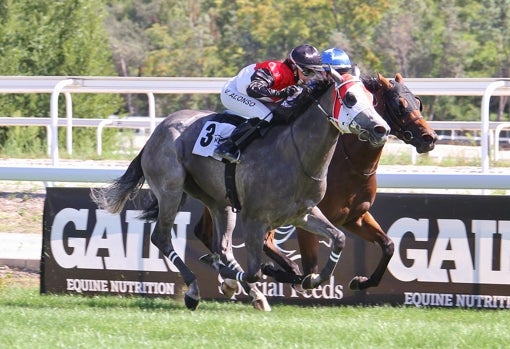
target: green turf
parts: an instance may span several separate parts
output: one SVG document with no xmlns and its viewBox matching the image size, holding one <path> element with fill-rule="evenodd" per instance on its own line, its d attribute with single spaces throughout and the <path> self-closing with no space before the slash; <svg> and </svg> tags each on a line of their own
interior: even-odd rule
<svg viewBox="0 0 510 349">
<path fill-rule="evenodd" d="M 93 297 L 45 295 L 39 295 L 37 287 L 2 287 L 0 291 L 0 348 L 175 348 L 255 348 L 259 349 L 272 348 L 456 348 L 507 348 L 510 342 L 510 310 L 480 310 L 405 308 L 393 307 L 309 307 L 274 305 L 271 313 L 256 312 L 249 304 L 203 301 L 195 312 L 189 312 L 181 302 L 161 299 L 125 298 L 111 296 Z"/>
</svg>

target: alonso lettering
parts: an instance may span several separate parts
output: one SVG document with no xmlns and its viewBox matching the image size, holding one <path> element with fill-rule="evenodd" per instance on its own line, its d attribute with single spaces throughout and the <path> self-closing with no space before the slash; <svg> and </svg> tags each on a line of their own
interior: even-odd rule
<svg viewBox="0 0 510 349">
<path fill-rule="evenodd" d="M 254 102 L 245 97 L 237 94 L 233 92 L 229 94 L 229 97 L 242 103 L 251 107 L 252 107 L 256 104 Z"/>
</svg>

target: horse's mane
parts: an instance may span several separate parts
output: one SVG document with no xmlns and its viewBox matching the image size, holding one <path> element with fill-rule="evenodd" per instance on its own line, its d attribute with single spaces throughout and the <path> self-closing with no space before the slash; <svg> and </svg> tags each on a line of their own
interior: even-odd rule
<svg viewBox="0 0 510 349">
<path fill-rule="evenodd" d="M 329 87 L 334 83 L 325 79 L 315 80 L 304 88 L 302 93 L 297 97 L 294 103 L 294 111 L 295 115 L 299 115 L 306 111 L 310 105 L 326 92 Z"/>
<path fill-rule="evenodd" d="M 380 81 L 377 76 L 374 76 L 366 74 L 361 74 L 360 78 L 363 84 L 367 90 L 373 94 L 375 93 L 383 87 Z"/>
<path fill-rule="evenodd" d="M 277 119 L 275 123 L 287 123 L 295 119 L 306 111 L 314 101 L 317 101 L 328 89 L 334 82 L 324 79 L 315 80 L 311 83 L 303 87 L 303 91 L 297 96 L 293 103 L 291 108 L 284 108 L 278 107 L 274 112 Z"/>
<path fill-rule="evenodd" d="M 313 82 L 309 85 L 307 85 L 306 93 L 310 96 L 315 99 L 317 99 L 334 83 L 328 79 L 319 79 L 317 80 L 313 80 Z"/>
</svg>

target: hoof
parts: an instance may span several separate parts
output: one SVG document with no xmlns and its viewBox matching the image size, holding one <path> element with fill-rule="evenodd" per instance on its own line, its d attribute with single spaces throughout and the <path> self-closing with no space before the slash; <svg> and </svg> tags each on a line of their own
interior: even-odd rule
<svg viewBox="0 0 510 349">
<path fill-rule="evenodd" d="M 184 298 L 185 304 L 188 309 L 193 311 L 197 308 L 200 301 L 200 294 L 198 284 L 196 279 L 189 284 L 188 289 L 185 293 L 185 297 Z"/>
<path fill-rule="evenodd" d="M 361 276 L 356 276 L 351 280 L 349 284 L 349 288 L 352 290 L 362 290 L 361 285 L 361 284 L 366 282 L 368 279 L 367 277 Z"/>
<path fill-rule="evenodd" d="M 294 291 L 301 295 L 306 296 L 308 295 L 308 291 L 304 289 L 302 285 L 300 284 L 292 284 L 291 286 Z"/>
<path fill-rule="evenodd" d="M 301 284 L 302 287 L 306 290 L 314 289 L 315 288 L 320 285 L 321 282 L 319 276 L 321 275 L 317 274 L 310 274 L 305 276 Z"/>
<path fill-rule="evenodd" d="M 253 300 L 252 301 L 252 306 L 257 310 L 269 312 L 271 311 L 271 308 L 265 296 L 260 292 L 256 292 L 255 290 L 251 290 L 249 293 Z"/>
<path fill-rule="evenodd" d="M 187 308 L 192 311 L 196 310 L 199 304 L 200 300 L 201 299 L 196 299 L 192 297 L 187 294 L 185 294 L 184 301 Z"/>
<path fill-rule="evenodd" d="M 236 280 L 229 279 L 225 279 L 222 283 L 220 288 L 222 293 L 228 298 L 230 298 L 237 292 L 238 288 L 238 284 Z"/>
<path fill-rule="evenodd" d="M 213 254 L 208 254 L 204 255 L 199 258 L 199 261 L 212 267 L 219 271 L 219 261 L 220 259 L 218 254 L 216 253 L 211 253 Z"/>
<path fill-rule="evenodd" d="M 267 276 L 274 277 L 276 271 L 273 263 L 267 262 L 269 263 L 266 263 L 262 264 L 261 269 L 262 273 Z"/>
</svg>

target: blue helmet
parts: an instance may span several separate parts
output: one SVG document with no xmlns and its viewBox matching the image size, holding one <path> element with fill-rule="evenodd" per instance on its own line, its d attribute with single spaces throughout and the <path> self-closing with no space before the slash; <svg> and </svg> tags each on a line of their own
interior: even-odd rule
<svg viewBox="0 0 510 349">
<path fill-rule="evenodd" d="M 341 73 L 344 73 L 348 71 L 352 68 L 351 62 L 347 54 L 343 50 L 336 48 L 332 48 L 324 51 L 321 56 L 322 64 L 325 70 L 329 71 L 330 66 Z"/>
</svg>

